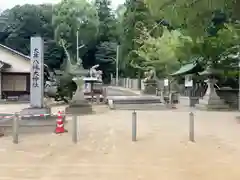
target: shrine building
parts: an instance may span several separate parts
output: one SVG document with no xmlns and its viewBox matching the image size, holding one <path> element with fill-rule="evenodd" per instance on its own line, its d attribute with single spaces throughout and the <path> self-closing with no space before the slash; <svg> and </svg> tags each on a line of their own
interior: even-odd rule
<svg viewBox="0 0 240 180">
<path fill-rule="evenodd" d="M 8 47 L 1 44 L 0 45 L 0 95 L 1 99 L 7 99 L 13 97 L 18 97 L 31 94 L 30 93 L 30 78 L 31 62 L 30 57 L 23 54 Z"/>
</svg>

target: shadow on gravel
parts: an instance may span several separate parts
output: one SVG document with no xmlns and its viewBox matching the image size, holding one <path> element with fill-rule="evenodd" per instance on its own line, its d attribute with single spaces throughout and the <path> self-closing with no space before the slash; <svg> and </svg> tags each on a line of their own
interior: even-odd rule
<svg viewBox="0 0 240 180">
<path fill-rule="evenodd" d="M 19 134 L 21 137 L 21 134 L 47 134 L 54 133 L 55 128 L 56 126 L 56 122 L 57 116 L 47 116 L 45 117 L 26 117 L 22 118 L 19 122 Z M 0 119 L 0 134 L 3 130 L 4 133 L 4 136 L 11 136 L 12 134 L 12 127 L 13 121 L 12 117 L 11 119 Z M 99 105 L 96 110 L 96 108 L 89 114 L 77 114 L 77 116 L 82 116 L 91 115 L 102 114 L 106 113 L 110 111 L 108 107 L 105 105 Z M 66 114 L 68 120 L 69 118 L 71 119 L 73 115 L 69 113 L 70 114 Z M 65 124 L 65 126 L 68 122 L 66 119 Z"/>
<path fill-rule="evenodd" d="M 41 119 L 34 117 L 36 118 L 28 119 L 24 119 L 20 121 L 19 122 L 19 134 L 21 137 L 21 134 L 30 134 L 49 133 L 53 133 L 55 129 L 56 125 L 56 117 L 41 118 Z M 13 123 L 12 119 L 7 119 L 9 120 L 1 120 L 0 123 L 0 129 L 4 132 L 4 136 L 7 136 L 12 135 L 13 130 L 12 129 L 12 123 Z M 65 125 L 67 122 L 66 120 Z"/>
</svg>

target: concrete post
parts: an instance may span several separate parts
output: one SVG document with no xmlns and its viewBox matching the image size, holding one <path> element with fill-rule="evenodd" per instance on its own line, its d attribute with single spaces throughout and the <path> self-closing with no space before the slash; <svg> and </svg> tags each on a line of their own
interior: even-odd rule
<svg viewBox="0 0 240 180">
<path fill-rule="evenodd" d="M 63 123 L 67 122 L 66 121 L 66 115 L 64 111 L 62 111 L 62 116 L 63 114 L 62 118 L 63 116 Z"/>
<path fill-rule="evenodd" d="M 111 99 L 109 100 L 108 101 L 108 105 L 110 109 L 115 109 L 114 103 L 112 99 Z"/>
<path fill-rule="evenodd" d="M 13 137 L 13 142 L 14 144 L 18 144 L 19 140 L 18 135 L 19 137 L 19 116 L 16 112 L 13 119 L 13 135 L 12 133 Z"/>
<path fill-rule="evenodd" d="M 189 139 L 192 143 L 193 142 L 195 141 L 194 136 L 194 116 L 193 112 L 190 112 L 189 115 Z"/>
<path fill-rule="evenodd" d="M 78 117 L 79 116 L 75 115 L 73 116 L 73 120 L 72 124 L 73 122 L 72 133 L 72 139 L 73 143 L 75 143 L 76 144 L 78 140 L 78 125 L 77 121 Z"/>
<path fill-rule="evenodd" d="M 96 94 L 96 100 L 97 104 L 100 104 L 100 94 Z"/>
<path fill-rule="evenodd" d="M 159 90 L 160 89 L 156 88 L 156 94 L 155 92 L 156 96 L 159 96 Z"/>
<path fill-rule="evenodd" d="M 132 141 L 136 141 L 137 137 L 136 139 L 137 133 L 137 115 L 135 111 L 135 109 L 132 114 Z"/>
<path fill-rule="evenodd" d="M 103 88 L 103 102 L 106 103 L 107 101 L 107 87 Z"/>
</svg>

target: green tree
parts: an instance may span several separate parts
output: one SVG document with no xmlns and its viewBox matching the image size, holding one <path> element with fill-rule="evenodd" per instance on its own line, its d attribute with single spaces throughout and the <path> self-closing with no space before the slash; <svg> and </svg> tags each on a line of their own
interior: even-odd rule
<svg viewBox="0 0 240 180">
<path fill-rule="evenodd" d="M 99 29 L 98 38 L 98 42 L 109 41 L 116 41 L 117 37 L 118 38 L 116 35 L 116 20 L 114 15 L 110 7 L 111 5 L 111 1 L 109 0 L 96 0 L 94 4 L 96 8 L 99 19 Z"/>
<path fill-rule="evenodd" d="M 179 59 L 181 59 L 182 55 L 178 50 L 184 47 L 186 43 L 192 43 L 192 39 L 190 37 L 182 35 L 181 31 L 177 30 L 169 31 L 166 26 L 163 30 L 163 32 L 162 36 L 158 37 L 154 37 L 150 35 L 147 31 L 145 37 L 142 42 L 143 44 L 136 52 L 143 60 L 142 65 L 144 66 L 141 68 L 150 69 L 148 68 L 155 69 L 158 75 L 162 77 L 163 77 L 168 75 L 179 67 Z"/>
<path fill-rule="evenodd" d="M 95 0 L 95 4 L 99 18 L 100 25 L 99 26 L 99 32 L 96 44 L 96 52 L 95 56 L 96 60 L 96 63 L 102 64 L 106 63 L 113 62 L 115 61 L 116 53 L 116 45 L 118 40 L 118 36 L 116 30 L 117 26 L 116 19 L 110 7 L 112 1 L 108 0 Z"/>
<path fill-rule="evenodd" d="M 161 1 L 155 0 L 145 0 L 146 3 L 151 13 L 155 17 L 159 17 L 168 20 L 171 25 L 175 27 L 179 27 L 184 28 L 187 32 L 191 34 L 192 37 L 197 37 L 201 35 L 205 34 L 205 29 L 212 19 L 212 15 L 215 10 L 220 10 L 226 13 L 233 13 L 233 8 L 236 4 L 236 0 L 190 0 L 192 1 L 186 0 L 165 0 Z"/>
<path fill-rule="evenodd" d="M 96 55 L 95 53 L 96 59 L 96 63 L 100 63 L 101 65 L 101 63 L 106 64 L 104 63 L 111 64 L 115 64 L 116 58 L 116 52 L 117 44 L 116 42 L 104 41 L 106 42 L 101 42 L 101 43 L 97 48 Z"/>
<path fill-rule="evenodd" d="M 87 51 L 87 47 L 91 45 L 91 44 L 95 39 L 97 35 L 99 22 L 96 10 L 94 6 L 85 0 L 64 0 L 57 4 L 54 8 L 53 24 L 55 29 L 55 40 L 62 46 L 64 42 L 68 50 L 72 60 L 75 59 L 76 61 L 76 34 L 79 30 L 79 39 L 80 45 L 82 44 L 86 45 L 86 48 L 82 48 L 82 51 L 80 51 L 80 57 Z"/>
<path fill-rule="evenodd" d="M 216 36 L 207 36 L 201 39 L 200 43 L 199 41 L 200 52 L 202 56 L 205 60 L 205 64 L 209 65 L 216 69 L 223 70 L 227 70 L 222 66 L 224 62 L 226 65 L 226 60 L 228 61 L 232 58 L 227 58 L 225 57 L 230 55 L 230 51 L 233 55 L 237 53 L 240 49 L 239 48 L 240 42 L 239 44 L 240 38 L 240 26 L 237 24 L 225 24 L 224 27 L 217 32 Z M 232 51 L 230 50 L 235 50 L 235 53 Z"/>
<path fill-rule="evenodd" d="M 116 52 L 116 48 L 118 39 L 117 24 L 115 16 L 113 12 L 110 7 L 111 5 L 111 1 L 109 0 L 95 0 L 94 4 L 96 8 L 99 19 L 99 30 L 98 35 L 96 39 L 95 44 L 91 50 L 91 51 L 94 55 L 94 64 L 98 64 L 100 65 L 99 70 L 100 68 L 103 72 L 103 77 L 106 83 L 107 82 L 108 82 L 110 78 L 110 73 L 111 73 L 115 72 L 114 63 L 115 65 Z"/>
<path fill-rule="evenodd" d="M 97 46 L 96 55 L 95 53 L 96 60 L 96 64 L 98 64 L 100 65 L 100 69 L 103 70 L 103 76 L 104 82 L 109 83 L 110 81 L 110 74 L 111 74 L 115 73 L 116 61 L 116 52 L 117 44 L 116 42 L 104 41 L 106 42 L 102 42 Z"/>
<path fill-rule="evenodd" d="M 53 41 L 54 37 L 54 30 L 52 26 L 52 5 L 24 5 L 22 6 L 15 6 L 14 8 L 4 11 L 1 15 L 2 20 L 5 21 L 5 27 L 2 31 L 1 43 L 24 54 L 29 55 L 30 53 L 30 40 L 31 36 L 39 35 L 43 37 L 45 42 L 45 63 L 51 67 L 49 68 L 59 68 L 60 64 L 62 60 L 62 49 Z"/>
<path fill-rule="evenodd" d="M 116 35 L 117 33 L 119 43 L 121 43 L 122 39 L 123 32 L 123 28 L 122 24 L 124 19 L 124 14 L 126 11 L 126 7 L 123 3 L 122 5 L 119 5 L 115 11 L 116 21 Z"/>
<path fill-rule="evenodd" d="M 145 28 L 149 29 L 153 27 L 154 25 L 154 19 L 152 19 L 150 14 L 144 2 L 143 1 L 129 0 L 125 3 L 126 9 L 122 21 L 122 26 L 123 30 L 121 36 L 122 36 L 121 43 L 122 52 L 121 61 L 122 69 L 125 69 L 125 74 L 131 76 L 136 76 L 136 74 L 141 75 L 141 69 L 139 69 L 142 59 L 135 52 L 142 44 L 137 41 L 140 37 L 143 29 Z"/>
<path fill-rule="evenodd" d="M 123 18 L 123 16 L 126 10 L 126 6 L 123 4 L 122 4 L 118 6 L 115 11 L 116 16 L 119 22 L 122 22 Z"/>
</svg>

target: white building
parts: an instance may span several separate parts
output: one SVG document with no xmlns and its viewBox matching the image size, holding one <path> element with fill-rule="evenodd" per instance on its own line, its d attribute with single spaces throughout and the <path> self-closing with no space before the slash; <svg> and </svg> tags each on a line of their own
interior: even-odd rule
<svg viewBox="0 0 240 180">
<path fill-rule="evenodd" d="M 30 74 L 31 64 L 30 57 L 16 51 L 10 48 L 0 44 L 0 95 L 1 99 L 4 99 L 8 97 L 13 97 L 25 95 L 29 95 L 30 93 Z"/>
</svg>

